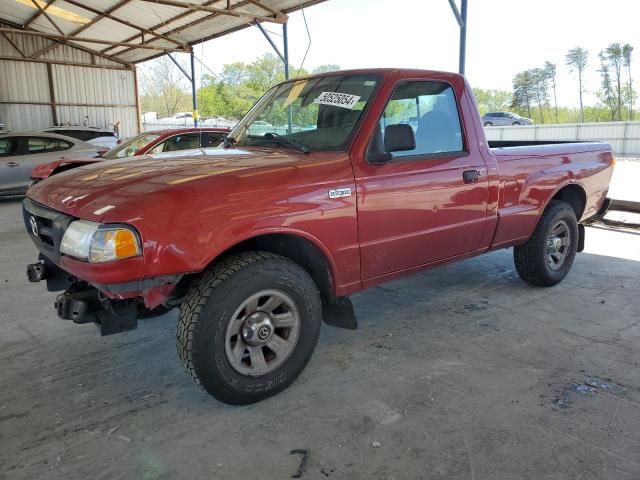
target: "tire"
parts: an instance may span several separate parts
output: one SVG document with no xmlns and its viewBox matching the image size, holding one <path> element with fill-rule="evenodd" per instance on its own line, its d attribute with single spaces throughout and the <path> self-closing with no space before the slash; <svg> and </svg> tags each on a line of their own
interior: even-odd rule
<svg viewBox="0 0 640 480">
<path fill-rule="evenodd" d="M 314 282 L 303 268 L 285 257 L 263 252 L 247 252 L 229 257 L 205 272 L 198 282 L 191 287 L 181 308 L 177 330 L 177 350 L 182 363 L 195 382 L 217 399 L 227 404 L 244 405 L 258 402 L 283 390 L 291 384 L 306 366 L 318 341 L 322 315 L 320 295 Z M 266 344 L 254 345 L 245 334 L 251 331 L 247 322 L 258 316 L 269 328 L 270 336 Z M 278 328 L 276 318 L 289 318 L 292 328 Z M 286 336 L 282 356 L 269 348 L 272 343 L 280 345 Z M 283 299 L 285 301 L 273 310 L 266 305 Z M 255 331 L 252 340 L 258 342 L 263 328 Z M 238 334 L 229 336 L 236 328 Z M 252 323 L 252 328 L 260 324 Z M 236 355 L 236 347 L 241 351 Z"/>
<path fill-rule="evenodd" d="M 520 277 L 527 283 L 537 286 L 553 286 L 562 281 L 568 273 L 575 257 L 578 243 L 578 224 L 574 210 L 569 204 L 558 200 L 552 200 L 540 219 L 530 239 L 523 245 L 514 247 L 514 260 L 516 269 Z M 559 238 L 562 245 L 557 252 L 553 253 L 557 245 L 555 238 Z M 565 235 L 561 235 L 563 231 L 567 231 Z M 549 242 L 555 243 L 553 248 Z"/>
<path fill-rule="evenodd" d="M 494 125 L 490 122 L 488 122 L 484 123 L 485 128 L 487 126 L 492 126 Z"/>
<path fill-rule="evenodd" d="M 518 122 L 515 122 L 511 125 L 514 126 L 518 126 L 522 125 L 522 124 Z"/>
</svg>

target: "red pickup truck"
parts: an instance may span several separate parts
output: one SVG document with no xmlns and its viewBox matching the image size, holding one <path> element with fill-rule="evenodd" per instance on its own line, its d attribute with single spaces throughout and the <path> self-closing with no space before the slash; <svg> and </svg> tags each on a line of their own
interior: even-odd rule
<svg viewBox="0 0 640 480">
<path fill-rule="evenodd" d="M 180 306 L 177 336 L 178 355 L 197 383 L 222 402 L 242 405 L 258 401 L 285 389 L 305 367 L 317 342 L 321 322 L 352 329 L 357 325 L 349 294 L 418 271 L 505 247 L 514 247 L 515 266 L 521 278 L 532 285 L 551 286 L 563 280 L 584 243 L 584 223 L 603 209 L 614 162 L 609 145 L 598 143 L 487 142 L 470 87 L 461 75 L 431 71 L 375 69 L 329 73 L 291 80 L 271 88 L 231 132 L 217 155 L 175 159 L 116 160 L 65 171 L 32 187 L 23 205 L 25 226 L 40 253 L 39 262 L 28 266 L 28 278 L 34 282 L 45 280 L 50 291 L 65 291 L 55 300 L 59 317 L 79 323 L 96 322 L 104 335 L 135 328 L 139 313 Z"/>
</svg>

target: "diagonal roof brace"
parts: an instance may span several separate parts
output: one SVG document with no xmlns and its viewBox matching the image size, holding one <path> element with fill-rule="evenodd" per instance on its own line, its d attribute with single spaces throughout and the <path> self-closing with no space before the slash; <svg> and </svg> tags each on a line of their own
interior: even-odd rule
<svg viewBox="0 0 640 480">
<path fill-rule="evenodd" d="M 98 15 L 97 19 L 106 18 L 129 27 L 140 30 L 142 36 L 145 32 L 146 33 L 160 39 L 162 39 L 187 49 L 191 48 L 184 43 L 174 39 L 168 36 L 145 27 L 133 23 L 115 16 L 108 10 L 102 11 L 75 0 L 65 0 L 65 2 Z M 144 43 L 144 36 L 143 39 L 143 44 Z"/>
<path fill-rule="evenodd" d="M 285 62 L 285 58 L 283 54 L 282 54 L 270 35 L 264 28 L 261 24 L 260 22 L 256 21 L 255 24 L 265 37 L 272 47 L 276 53 L 283 62 Z"/>
<path fill-rule="evenodd" d="M 461 15 L 455 2 L 455 0 L 448 0 L 453 13 L 459 26 L 459 27 L 463 27 L 465 23 Z"/>
<path fill-rule="evenodd" d="M 201 11 L 221 15 L 225 15 L 240 18 L 245 18 L 251 21 L 263 21 L 283 24 L 287 22 L 288 17 L 285 13 L 278 12 L 272 16 L 257 15 L 245 12 L 241 12 L 236 10 L 222 9 L 200 4 L 195 4 L 183 1 L 171 0 L 141 0 L 146 2 L 176 7 L 194 11 Z"/>
<path fill-rule="evenodd" d="M 26 30 L 0 27 L 0 33 L 9 33 L 42 37 L 61 42 L 66 43 L 71 46 L 76 46 L 69 41 L 77 42 L 81 42 L 101 44 L 116 46 L 137 48 L 163 51 L 168 52 L 189 52 L 190 48 L 178 48 L 159 46 L 144 45 L 119 42 L 114 42 L 106 40 L 92 38 L 78 37 L 61 36 L 33 30 Z"/>
<path fill-rule="evenodd" d="M 193 81 L 193 79 L 173 56 L 171 53 L 167 53 L 167 55 L 170 59 L 177 67 L 189 81 L 191 84 Z"/>
</svg>

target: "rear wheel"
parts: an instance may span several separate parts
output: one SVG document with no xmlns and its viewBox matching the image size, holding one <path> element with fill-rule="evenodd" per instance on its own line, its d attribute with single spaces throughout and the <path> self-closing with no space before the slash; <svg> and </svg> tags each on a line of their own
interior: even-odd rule
<svg viewBox="0 0 640 480">
<path fill-rule="evenodd" d="M 562 281 L 571 268 L 576 253 L 578 241 L 578 225 L 575 213 L 571 206 L 561 201 L 553 200 L 542 216 L 532 236 L 525 244 L 514 248 L 514 260 L 517 272 L 522 279 L 528 283 L 539 286 L 552 286 Z"/>
<path fill-rule="evenodd" d="M 317 287 L 304 269 L 284 257 L 264 252 L 250 252 L 230 257 L 205 273 L 198 283 L 193 286 L 181 308 L 177 332 L 178 353 L 185 367 L 199 385 L 220 401 L 231 404 L 251 404 L 275 394 L 289 386 L 306 366 L 317 343 L 321 321 L 321 304 Z"/>
<path fill-rule="evenodd" d="M 485 121 L 484 126 L 492 126 L 494 125 L 490 122 L 486 122 Z"/>
</svg>

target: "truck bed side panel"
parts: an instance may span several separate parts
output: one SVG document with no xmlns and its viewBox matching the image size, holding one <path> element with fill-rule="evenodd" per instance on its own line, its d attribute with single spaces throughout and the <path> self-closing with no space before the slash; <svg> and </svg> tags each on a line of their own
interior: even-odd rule
<svg viewBox="0 0 640 480">
<path fill-rule="evenodd" d="M 568 185 L 574 184 L 580 187 L 585 194 L 585 208 L 580 220 L 584 220 L 595 214 L 606 197 L 612 172 L 612 155 L 608 145 L 599 143 L 583 144 L 566 144 L 494 149 L 500 172 L 500 197 L 498 211 L 498 224 L 494 238 L 492 248 L 496 248 L 519 244 L 527 240 L 532 234 L 543 210 L 556 193 Z"/>
</svg>

